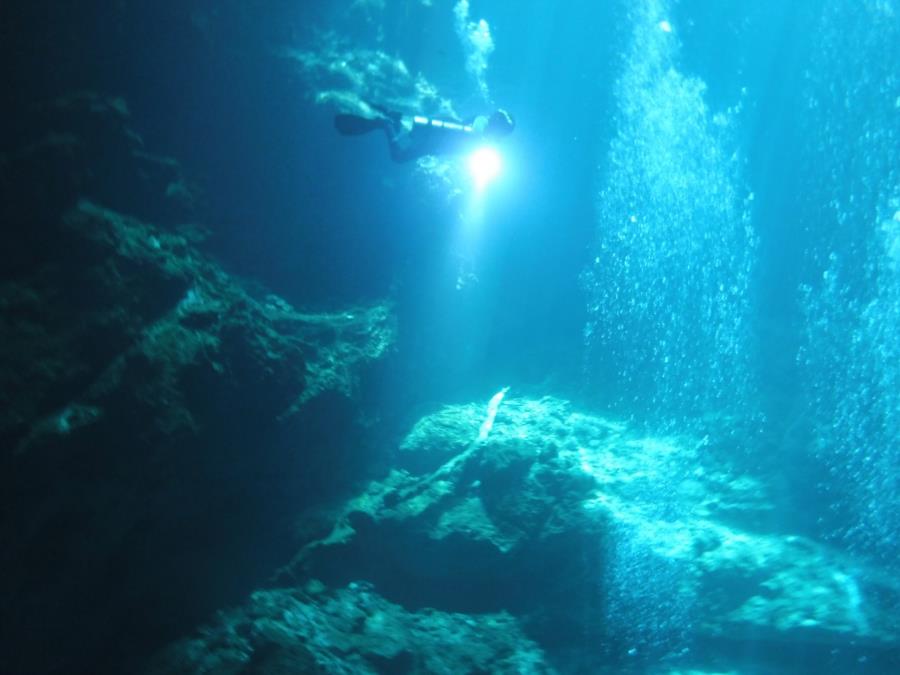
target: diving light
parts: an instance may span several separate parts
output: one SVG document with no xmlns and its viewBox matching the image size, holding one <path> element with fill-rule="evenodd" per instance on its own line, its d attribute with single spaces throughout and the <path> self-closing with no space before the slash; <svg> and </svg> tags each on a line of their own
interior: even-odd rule
<svg viewBox="0 0 900 675">
<path fill-rule="evenodd" d="M 468 162 L 469 168 L 476 186 L 480 190 L 497 177 L 502 169 L 502 161 L 499 152 L 494 148 L 487 146 L 478 149 L 471 154 Z"/>
</svg>

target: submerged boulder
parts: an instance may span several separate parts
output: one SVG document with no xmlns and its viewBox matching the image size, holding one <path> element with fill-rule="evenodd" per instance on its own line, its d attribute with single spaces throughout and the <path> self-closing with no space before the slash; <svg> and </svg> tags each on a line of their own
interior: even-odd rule
<svg viewBox="0 0 900 675">
<path fill-rule="evenodd" d="M 807 538 L 783 533 L 768 524 L 772 511 L 762 482 L 734 472 L 725 461 L 705 452 L 708 442 L 644 436 L 617 422 L 578 412 L 561 399 L 510 399 L 503 402 L 488 436 L 478 433 L 486 412 L 482 404 L 449 406 L 420 420 L 402 445 L 397 468 L 346 504 L 329 536 L 305 546 L 280 581 L 315 577 L 337 587 L 352 579 L 369 579 L 387 598 L 405 605 L 471 613 L 509 611 L 523 620 L 529 634 L 548 650 L 572 648 L 579 640 L 594 639 L 608 657 L 629 658 L 652 651 L 691 663 L 690 644 L 709 659 L 738 642 L 777 644 L 773 658 L 829 658 L 817 653 L 816 644 L 832 645 L 832 651 L 866 649 L 885 655 L 900 647 L 900 582 Z"/>
<path fill-rule="evenodd" d="M 316 581 L 301 589 L 274 589 L 255 592 L 243 607 L 219 613 L 215 621 L 191 638 L 177 642 L 160 654 L 146 675 L 245 673 L 249 675 L 275 675 L 285 673 L 410 673 L 552 673 L 536 643 L 525 636 L 518 622 L 506 612 L 475 616 L 426 609 L 412 612 L 384 599 L 369 584 L 355 581 L 340 589 L 330 591 Z"/>
<path fill-rule="evenodd" d="M 198 251 L 188 238 L 83 200 L 63 216 L 67 236 L 78 239 L 81 253 L 69 269 L 57 263 L 52 281 L 20 280 L 0 288 L 0 300 L 11 310 L 0 332 L 12 342 L 21 342 L 17 362 L 6 364 L 0 376 L 9 382 L 6 392 L 15 391 L 17 384 L 29 382 L 28 395 L 8 399 L 0 432 L 18 433 L 15 454 L 32 451 L 35 446 L 67 439 L 72 431 L 96 423 L 113 414 L 132 419 L 133 431 L 162 436 L 183 429 L 198 431 L 224 422 L 215 406 L 229 397 L 246 412 L 273 418 L 288 418 L 314 397 L 330 390 L 349 396 L 358 384 L 359 367 L 384 355 L 393 342 L 393 319 L 387 303 L 334 313 L 303 313 L 275 295 L 262 293 L 230 275 Z M 60 299 L 58 290 L 78 276 L 80 297 Z M 62 391 L 69 391 L 68 400 L 40 415 Z M 94 264 L 82 273 L 85 256 Z"/>
</svg>

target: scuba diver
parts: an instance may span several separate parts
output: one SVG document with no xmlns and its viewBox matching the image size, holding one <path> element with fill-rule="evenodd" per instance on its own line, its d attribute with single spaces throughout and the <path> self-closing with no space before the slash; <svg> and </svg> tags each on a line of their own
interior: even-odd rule
<svg viewBox="0 0 900 675">
<path fill-rule="evenodd" d="M 492 141 L 508 135 L 515 129 L 515 123 L 510 114 L 500 108 L 488 116 L 479 116 L 467 122 L 445 120 L 418 115 L 407 115 L 387 110 L 379 106 L 370 105 L 380 116 L 368 117 L 351 114 L 339 114 L 335 116 L 335 126 L 339 133 L 346 136 L 362 135 L 381 128 L 386 133 L 392 160 L 402 163 L 430 155 L 457 154 L 472 150 L 485 141 Z"/>
</svg>

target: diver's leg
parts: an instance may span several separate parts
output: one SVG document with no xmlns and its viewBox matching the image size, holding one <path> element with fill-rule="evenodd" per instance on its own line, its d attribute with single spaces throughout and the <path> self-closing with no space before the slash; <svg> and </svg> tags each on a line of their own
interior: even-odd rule
<svg viewBox="0 0 900 675">
<path fill-rule="evenodd" d="M 391 158 L 394 162 L 401 163 L 405 163 L 418 158 L 418 154 L 414 150 L 413 144 L 410 142 L 409 133 L 393 134 L 388 131 L 388 140 Z"/>
<path fill-rule="evenodd" d="M 399 112 L 393 111 L 381 105 L 369 102 L 366 102 L 368 106 L 377 112 L 386 120 L 388 120 L 398 131 L 402 126 L 402 121 L 403 115 Z"/>
<path fill-rule="evenodd" d="M 334 122 L 335 126 L 339 133 L 346 136 L 351 136 L 362 135 L 380 129 L 384 129 L 389 132 L 390 121 L 380 118 L 368 118 L 356 115 L 343 113 L 335 115 Z"/>
</svg>

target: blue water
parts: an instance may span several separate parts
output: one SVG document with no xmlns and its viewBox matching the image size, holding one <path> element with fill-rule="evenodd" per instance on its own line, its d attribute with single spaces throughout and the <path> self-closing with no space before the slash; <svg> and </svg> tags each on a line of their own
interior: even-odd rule
<svg viewBox="0 0 900 675">
<path fill-rule="evenodd" d="M 418 0 L 278 1 L 264 4 L 196 2 L 85 14 L 63 6 L 47 20 L 46 59 L 59 65 L 31 78 L 9 67 L 15 89 L 37 99 L 80 88 L 121 92 L 147 147 L 177 157 L 201 187 L 202 218 L 213 233 L 205 248 L 235 274 L 258 282 L 298 307 L 330 310 L 391 297 L 400 324 L 396 354 L 370 394 L 378 426 L 372 436 L 393 444 L 424 414 L 444 404 L 480 401 L 507 386 L 516 396 L 556 395 L 654 434 L 705 438 L 707 451 L 767 483 L 777 500 L 769 529 L 825 542 L 857 564 L 900 575 L 900 3 L 896 0 L 572 0 L 567 2 Z M 695 646 L 694 581 L 623 533 L 619 545 L 585 552 L 585 560 L 603 559 L 597 583 L 605 621 L 627 621 L 623 653 L 605 653 L 585 636 L 581 648 L 620 664 L 633 649 L 652 664 L 687 656 Z M 451 157 L 401 166 L 392 162 L 381 133 L 347 140 L 333 130 L 333 114 L 357 110 L 366 101 L 400 110 L 464 118 L 503 107 L 515 116 L 517 130 L 501 144 L 503 171 L 483 192 L 474 188 L 463 161 Z M 766 672 L 761 655 L 734 652 L 733 672 Z M 896 653 L 871 666 L 852 652 L 857 672 L 890 672 Z M 694 471 L 694 456 L 673 467 L 673 481 Z M 852 604 L 866 602 L 851 579 L 845 584 Z M 680 588 L 679 595 L 660 597 L 657 587 Z M 660 504 L 673 489 L 659 481 Z M 813 672 L 800 658 L 795 672 Z M 106 49 L 90 48 L 100 34 Z"/>
<path fill-rule="evenodd" d="M 322 133 L 325 123 L 310 112 L 316 144 L 331 161 L 318 165 L 320 184 L 366 195 L 365 213 L 331 212 L 336 264 L 351 267 L 365 257 L 370 277 L 352 289 L 397 281 L 407 330 L 400 336 L 417 378 L 417 396 L 460 401 L 507 384 L 536 393 L 552 390 L 660 429 L 707 429 L 734 436 L 742 462 L 778 471 L 789 486 L 787 521 L 889 563 L 896 560 L 897 378 L 897 190 L 898 150 L 897 9 L 892 2 L 717 3 L 648 1 L 637 3 L 567 3 L 564 8 L 496 2 L 470 3 L 467 22 L 488 21 L 492 45 L 472 65 L 475 46 L 459 33 L 458 3 L 366 3 L 319 13 L 304 42 L 286 45 L 322 60 L 318 66 L 292 61 L 307 95 L 340 107 L 334 89 L 436 111 L 449 104 L 462 115 L 502 105 L 515 113 L 519 128 L 505 145 L 506 172 L 474 217 L 468 210 L 465 180 L 413 176 L 390 165 L 379 138 L 349 147 Z M 378 74 L 351 81 L 322 67 L 355 51 L 384 56 Z M 277 288 L 297 280 L 286 255 L 267 270 Z M 349 284 L 354 277 L 332 268 L 317 284 Z M 243 263 L 260 275 L 259 251 Z M 426 78 L 432 91 L 417 89 L 415 77 Z"/>
<path fill-rule="evenodd" d="M 411 72 L 427 74 L 449 102 L 467 111 L 501 104 L 514 112 L 520 126 L 505 148 L 508 170 L 476 217 L 466 211 L 464 181 L 430 184 L 432 203 L 402 234 L 401 311 L 408 311 L 406 352 L 417 366 L 418 391 L 441 400 L 465 399 L 504 385 L 536 393 L 552 390 L 659 431 L 706 433 L 727 441 L 732 461 L 781 485 L 778 526 L 825 540 L 855 556 L 897 571 L 900 558 L 898 483 L 900 464 L 900 85 L 900 9 L 892 2 L 709 3 L 647 0 L 631 3 L 471 3 L 471 15 L 489 20 L 494 46 L 473 71 L 464 36 L 455 35 L 448 6 L 402 3 L 331 15 L 325 25 L 346 27 L 350 42 L 405 59 Z M 661 568 L 658 560 L 620 545 L 606 574 L 611 612 L 636 617 L 633 642 L 673 653 L 691 646 L 691 609 L 681 600 L 662 605 L 655 593 L 637 590 L 643 582 L 681 584 L 679 570 Z M 373 168 L 393 174 L 376 142 L 353 175 L 377 192 Z M 406 190 L 397 188 L 395 213 L 401 223 L 410 212 Z M 416 100 L 427 109 L 448 102 Z M 328 86 L 307 73 L 309 86 Z M 392 94 L 417 98 L 401 87 Z"/>
</svg>

